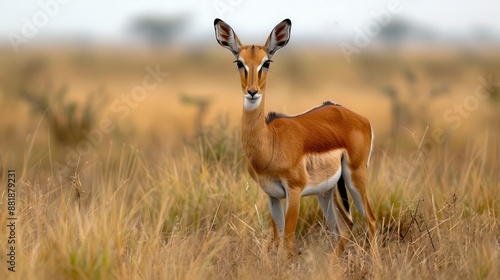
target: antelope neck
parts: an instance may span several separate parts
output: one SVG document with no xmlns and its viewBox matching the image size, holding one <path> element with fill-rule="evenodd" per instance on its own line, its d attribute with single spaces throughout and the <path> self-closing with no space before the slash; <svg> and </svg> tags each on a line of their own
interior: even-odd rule
<svg viewBox="0 0 500 280">
<path fill-rule="evenodd" d="M 256 171 L 264 171 L 272 159 L 273 139 L 273 134 L 271 129 L 265 122 L 264 101 L 264 95 L 262 95 L 260 104 L 256 109 L 249 111 L 245 108 L 243 108 L 242 123 L 242 145 L 247 159 Z"/>
</svg>

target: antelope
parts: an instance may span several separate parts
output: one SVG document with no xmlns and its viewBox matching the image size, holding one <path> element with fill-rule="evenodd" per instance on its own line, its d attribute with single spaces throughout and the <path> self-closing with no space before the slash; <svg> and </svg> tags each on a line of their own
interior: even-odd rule
<svg viewBox="0 0 500 280">
<path fill-rule="evenodd" d="M 265 116 L 265 103 L 267 76 L 273 57 L 277 51 L 287 45 L 291 32 L 291 21 L 286 19 L 276 25 L 270 34 L 264 46 L 252 45 L 242 45 L 236 34 L 228 24 L 217 18 L 214 22 L 216 40 L 221 46 L 231 51 L 235 58 L 235 62 L 239 70 L 243 95 L 243 105 L 241 137 L 249 174 L 257 182 L 268 197 L 271 213 L 274 239 L 279 240 L 286 239 L 288 250 L 293 251 L 294 234 L 298 219 L 300 199 L 303 196 L 316 195 L 321 209 L 337 243 L 337 254 L 342 254 L 353 223 L 347 198 L 347 187 L 368 231 L 369 242 L 373 243 L 376 227 L 375 218 L 367 197 L 366 184 L 366 174 L 373 145 L 373 131 L 369 122 L 366 118 L 338 104 L 328 101 L 300 115 L 290 116 L 272 112 Z M 342 204 L 335 198 L 337 182 Z M 281 203 L 282 199 L 286 200 L 286 216 Z"/>
</svg>

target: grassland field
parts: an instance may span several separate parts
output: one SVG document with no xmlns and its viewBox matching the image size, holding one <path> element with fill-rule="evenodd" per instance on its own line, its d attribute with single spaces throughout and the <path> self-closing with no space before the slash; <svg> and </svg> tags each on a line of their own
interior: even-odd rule
<svg viewBox="0 0 500 280">
<path fill-rule="evenodd" d="M 172 50 L 164 52 L 59 48 L 27 50 L 14 57 L 8 50 L 0 50 L 0 181 L 0 279 L 389 279 L 500 279 L 500 84 L 500 57 L 495 52 L 475 56 L 448 52 L 385 54 L 367 53 L 349 64 L 342 55 L 323 49 L 307 52 L 294 47 L 275 56 L 269 75 L 266 105 L 268 110 L 297 115 L 327 100 L 335 101 L 367 117 L 375 128 L 375 144 L 368 176 L 368 194 L 377 218 L 376 256 L 364 247 L 364 234 L 359 216 L 354 209 L 355 227 L 347 251 L 338 259 L 334 254 L 334 245 L 315 197 L 302 198 L 295 243 L 300 254 L 290 260 L 284 248 L 273 246 L 267 197 L 247 173 L 239 135 L 242 100 L 238 74 L 229 54 L 219 49 Z M 16 171 L 16 255 L 15 272 L 8 271 L 8 170 Z M 152 68 L 164 73 L 153 88 L 137 93 Z M 478 96 L 478 86 L 485 88 Z"/>
</svg>

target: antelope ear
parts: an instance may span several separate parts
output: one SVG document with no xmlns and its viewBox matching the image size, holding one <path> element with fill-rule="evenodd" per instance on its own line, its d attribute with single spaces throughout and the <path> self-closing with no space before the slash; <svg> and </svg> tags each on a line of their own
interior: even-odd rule
<svg viewBox="0 0 500 280">
<path fill-rule="evenodd" d="M 291 19 L 285 19 L 277 25 L 274 28 L 268 38 L 265 45 L 268 56 L 270 58 L 280 49 L 285 46 L 288 42 L 290 38 L 291 30 Z"/>
<path fill-rule="evenodd" d="M 240 51 L 241 43 L 232 28 L 226 23 L 222 20 L 217 17 L 214 21 L 215 35 L 218 42 L 221 46 L 231 51 L 235 57 L 238 57 L 239 51 Z"/>
</svg>

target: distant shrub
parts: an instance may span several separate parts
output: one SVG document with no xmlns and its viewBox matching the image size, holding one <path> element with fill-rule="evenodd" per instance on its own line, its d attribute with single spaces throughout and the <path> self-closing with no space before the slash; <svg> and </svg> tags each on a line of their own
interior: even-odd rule
<svg viewBox="0 0 500 280">
<path fill-rule="evenodd" d="M 28 102 L 33 113 L 40 114 L 46 114 L 46 119 L 51 133 L 57 142 L 63 144 L 74 144 L 84 139 L 83 131 L 89 131 L 94 128 L 98 117 L 99 117 L 104 105 L 104 88 L 100 87 L 95 91 L 91 93 L 82 101 L 70 100 L 68 97 L 68 85 L 64 84 L 58 87 L 54 85 L 54 81 L 48 72 L 46 64 L 40 60 L 34 60 L 29 62 L 23 71 L 23 82 L 19 87 L 19 95 Z"/>
</svg>

